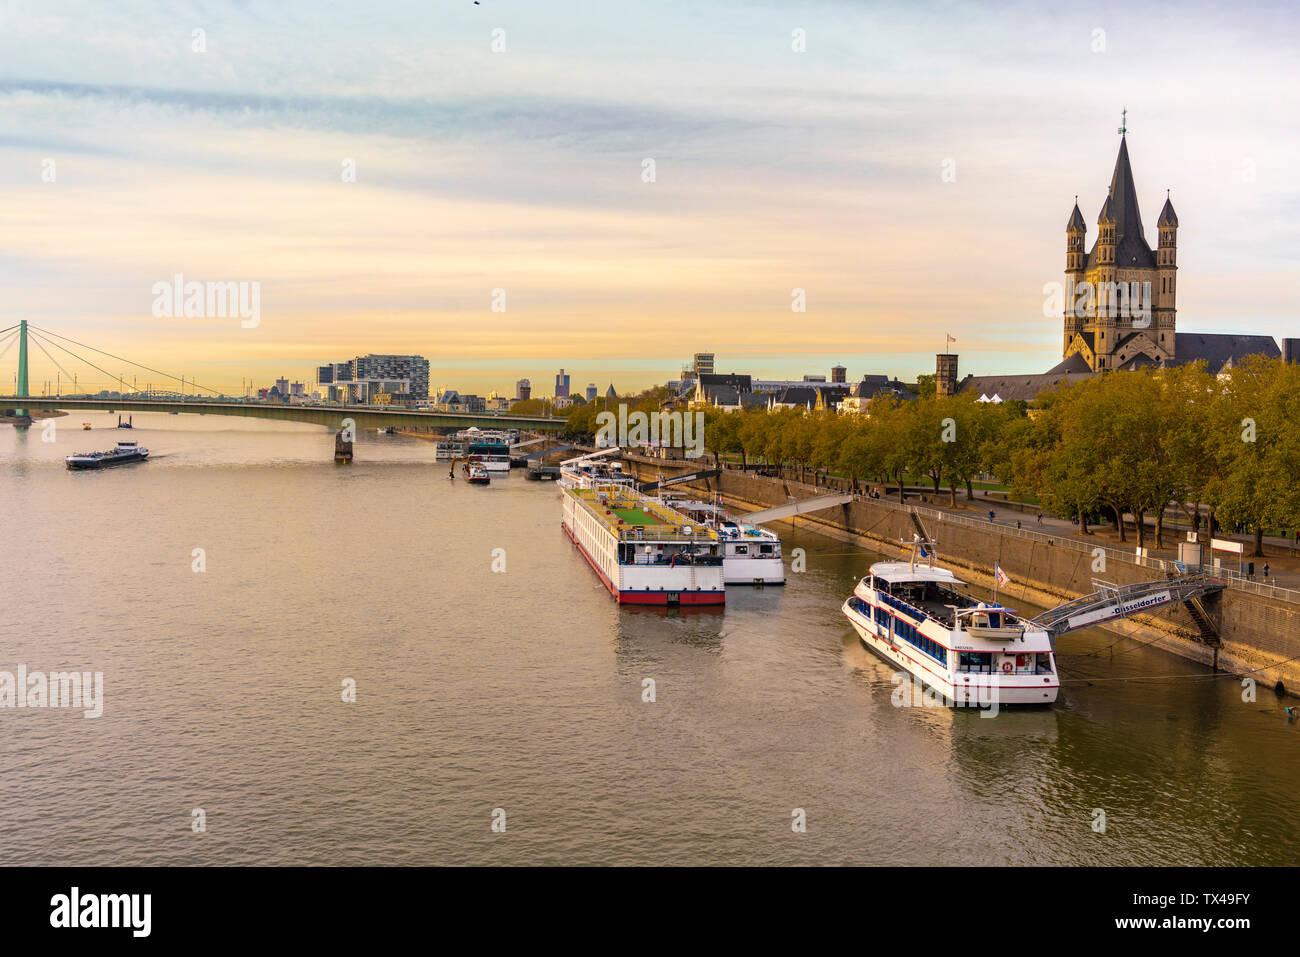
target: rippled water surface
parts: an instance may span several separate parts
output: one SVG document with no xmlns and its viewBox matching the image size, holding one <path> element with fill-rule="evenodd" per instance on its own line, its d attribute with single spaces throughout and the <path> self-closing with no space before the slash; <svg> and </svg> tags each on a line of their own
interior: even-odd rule
<svg viewBox="0 0 1300 957">
<path fill-rule="evenodd" d="M 426 441 L 366 433 L 349 468 L 332 464 L 333 436 L 322 428 L 194 416 L 136 415 L 133 433 L 115 431 L 107 414 L 75 412 L 59 420 L 55 441 L 0 425 L 1 669 L 103 671 L 104 716 L 89 721 L 73 710 L 0 709 L 0 864 L 720 863 L 995 864 L 1291 863 L 1297 838 L 1300 739 L 1270 691 L 1245 704 L 1236 680 L 1205 679 L 1205 669 L 1097 630 L 1062 641 L 1066 686 L 1055 708 L 985 717 L 940 709 L 891 707 L 891 669 L 862 648 L 838 608 L 874 555 L 784 525 L 785 549 L 805 548 L 808 568 L 783 588 L 729 590 L 726 611 L 620 610 L 559 528 L 558 489 L 513 475 L 484 488 L 449 481 Z M 126 437 L 152 448 L 150 462 L 94 473 L 67 473 L 62 456 Z M 806 810 L 807 834 L 791 831 L 792 809 Z M 191 831 L 192 809 L 206 812 L 206 833 Z M 506 833 L 491 831 L 494 808 L 505 809 Z M 206 573 L 192 572 L 193 549 L 205 549 Z M 356 704 L 340 700 L 347 678 L 356 680 Z M 506 573 L 491 571 L 495 548 L 505 549 Z M 643 679 L 654 679 L 657 701 L 642 702 Z M 1106 833 L 1093 832 L 1094 808 L 1106 813 Z M 1119 681 L 1144 675 L 1177 676 L 1158 682 Z"/>
</svg>

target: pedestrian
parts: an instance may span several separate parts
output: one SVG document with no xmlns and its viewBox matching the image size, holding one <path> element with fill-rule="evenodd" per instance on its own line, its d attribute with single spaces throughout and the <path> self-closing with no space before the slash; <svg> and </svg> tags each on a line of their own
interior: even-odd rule
<svg viewBox="0 0 1300 957">
<path fill-rule="evenodd" d="M 1265 563 L 1262 570 L 1263 572 L 1263 577 L 1266 582 L 1268 579 L 1270 570 L 1269 565 Z"/>
<path fill-rule="evenodd" d="M 1016 523 L 1016 527 L 1017 529 L 1021 529 L 1021 520 L 1017 520 Z"/>
<path fill-rule="evenodd" d="M 1043 516 L 1041 512 L 1037 513 L 1037 521 L 1040 526 L 1043 522 Z"/>
<path fill-rule="evenodd" d="M 994 520 L 995 515 L 994 511 L 990 509 L 988 513 L 988 517 L 991 524 Z"/>
</svg>

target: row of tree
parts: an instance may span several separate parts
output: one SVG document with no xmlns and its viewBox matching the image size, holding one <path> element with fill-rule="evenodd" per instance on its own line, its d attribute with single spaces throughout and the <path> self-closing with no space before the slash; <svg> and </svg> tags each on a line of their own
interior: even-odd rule
<svg viewBox="0 0 1300 957">
<path fill-rule="evenodd" d="M 1111 373 L 1044 392 L 1033 402 L 979 403 L 972 395 L 936 396 L 930 388 L 913 400 L 876 399 L 868 416 L 794 410 L 705 411 L 705 445 L 714 454 L 740 461 L 837 474 L 858 482 L 871 480 L 903 490 L 906 481 L 926 480 L 936 493 L 946 487 L 954 504 L 958 488 L 971 499 L 977 475 L 995 476 L 1021 496 L 1034 497 L 1049 511 L 1087 523 L 1109 517 L 1125 541 L 1125 513 L 1134 516 L 1139 545 L 1145 544 L 1145 520 L 1153 521 L 1157 547 L 1162 547 L 1165 510 L 1181 508 L 1194 528 L 1199 527 L 1201 506 L 1208 506 L 1219 525 L 1252 529 L 1259 554 L 1265 529 L 1300 529 L 1300 366 L 1254 356 L 1215 378 L 1200 363 L 1174 369 Z M 658 411 L 669 396 L 662 389 L 608 403 L 603 398 L 570 411 L 569 432 L 592 436 L 597 413 L 625 401 L 631 411 Z"/>
</svg>

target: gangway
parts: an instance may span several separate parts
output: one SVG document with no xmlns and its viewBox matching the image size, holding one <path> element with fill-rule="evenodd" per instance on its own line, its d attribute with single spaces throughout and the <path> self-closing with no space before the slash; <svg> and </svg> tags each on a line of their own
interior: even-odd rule
<svg viewBox="0 0 1300 957">
<path fill-rule="evenodd" d="M 621 447 L 615 446 L 603 450 L 585 454 L 569 459 L 563 461 L 560 465 L 575 465 L 593 459 L 621 453 Z"/>
<path fill-rule="evenodd" d="M 668 479 L 663 479 L 638 485 L 638 491 L 647 492 L 679 484 L 715 477 L 721 474 L 721 470 L 717 468 L 712 468 L 681 475 Z"/>
<path fill-rule="evenodd" d="M 535 451 L 524 455 L 514 457 L 512 461 L 524 461 L 570 450 L 576 447 L 571 444 L 562 446 Z"/>
<path fill-rule="evenodd" d="M 795 501 L 788 504 L 746 514 L 742 516 L 746 524 L 756 524 L 791 517 L 798 514 L 825 509 L 854 501 L 854 496 L 850 494 L 831 494 Z"/>
<path fill-rule="evenodd" d="M 1141 582 L 1121 586 L 1097 580 L 1092 581 L 1097 591 L 1051 609 L 1031 621 L 1030 625 L 1046 630 L 1053 641 L 1061 635 L 1180 601 L 1188 606 L 1202 631 L 1202 640 L 1206 640 L 1206 629 L 1200 618 L 1209 621 L 1200 602 L 1200 597 L 1221 591 L 1227 587 L 1227 580 L 1199 574 L 1168 577 L 1165 581 Z M 1211 623 L 1210 632 L 1218 639 Z"/>
</svg>

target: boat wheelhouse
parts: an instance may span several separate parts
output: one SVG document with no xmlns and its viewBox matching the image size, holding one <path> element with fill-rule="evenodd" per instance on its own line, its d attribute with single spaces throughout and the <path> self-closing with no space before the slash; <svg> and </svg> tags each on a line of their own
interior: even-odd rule
<svg viewBox="0 0 1300 957">
<path fill-rule="evenodd" d="M 479 464 L 491 472 L 509 472 L 511 465 L 508 445 L 496 442 L 470 442 L 467 447 L 466 453 L 470 461 Z"/>
<path fill-rule="evenodd" d="M 718 505 L 686 498 L 663 496 L 663 501 L 675 510 L 715 529 L 723 546 L 724 583 L 728 584 L 777 585 L 786 583 L 779 535 L 770 530 L 730 520 L 726 510 Z"/>
<path fill-rule="evenodd" d="M 725 603 L 721 543 L 716 532 L 621 483 L 596 483 L 586 488 L 564 488 L 562 526 L 605 585 L 620 603 L 666 605 L 719 605 Z"/>
<path fill-rule="evenodd" d="M 874 564 L 841 608 L 865 645 L 888 662 L 899 666 L 918 680 L 938 691 L 947 702 L 959 706 L 980 706 L 1014 704 L 1052 704 L 1057 698 L 1060 684 L 1050 635 L 999 604 L 983 602 L 962 592 L 964 583 L 947 569 L 913 562 L 882 562 Z"/>
</svg>

